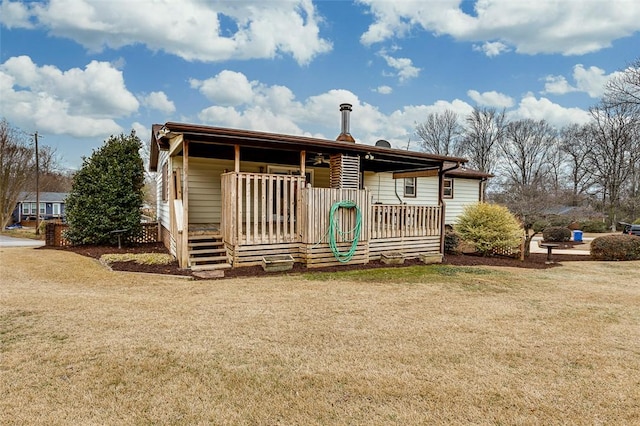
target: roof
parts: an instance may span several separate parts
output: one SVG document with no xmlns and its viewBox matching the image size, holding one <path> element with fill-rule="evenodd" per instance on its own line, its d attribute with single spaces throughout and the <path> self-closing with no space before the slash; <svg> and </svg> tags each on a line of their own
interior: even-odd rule
<svg viewBox="0 0 640 426">
<path fill-rule="evenodd" d="M 381 171 L 392 171 L 411 170 L 441 167 L 446 161 L 458 164 L 466 163 L 466 159 L 357 143 L 352 143 L 309 137 L 216 127 L 182 123 L 168 122 L 163 125 L 152 125 L 150 170 L 157 171 L 159 151 L 168 148 L 169 139 L 180 134 L 190 145 L 190 156 L 224 158 L 233 159 L 233 145 L 239 145 L 242 149 L 241 158 L 246 161 L 255 161 L 271 163 L 294 164 L 299 161 L 299 152 L 305 150 L 309 159 L 316 154 L 330 155 L 340 153 L 348 155 L 359 155 L 364 170 Z"/>
<path fill-rule="evenodd" d="M 39 202 L 64 202 L 67 197 L 70 193 L 52 192 L 39 192 Z M 21 192 L 19 196 L 18 202 L 36 202 L 36 192 Z"/>
<path fill-rule="evenodd" d="M 455 169 L 454 169 L 445 173 L 445 176 L 450 177 L 458 178 L 481 179 L 486 179 L 490 178 L 494 176 L 493 174 L 487 173 L 477 170 L 471 169 L 464 167 L 460 167 Z"/>
</svg>

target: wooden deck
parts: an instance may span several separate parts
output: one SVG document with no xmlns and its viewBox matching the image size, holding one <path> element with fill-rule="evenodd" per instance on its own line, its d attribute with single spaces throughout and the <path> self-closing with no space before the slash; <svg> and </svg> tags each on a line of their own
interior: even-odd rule
<svg viewBox="0 0 640 426">
<path fill-rule="evenodd" d="M 353 258 L 348 263 L 363 264 L 378 258 L 385 252 L 401 252 L 408 257 L 416 257 L 424 253 L 440 253 L 441 206 L 423 206 L 371 204 L 369 190 L 304 187 L 304 178 L 300 176 L 229 172 L 222 176 L 223 211 L 221 224 L 189 224 L 190 232 L 221 232 L 232 267 L 260 265 L 263 256 L 289 254 L 297 262 L 304 263 L 308 268 L 343 264 L 336 259 L 329 245 L 328 234 L 331 220 L 329 213 L 334 204 L 343 201 L 352 201 L 358 208 L 341 208 L 336 210 L 333 219 L 342 232 L 334 234 L 337 248 L 341 252 L 349 251 L 353 237 L 352 231 L 355 227 L 358 210 L 361 217 L 361 230 Z"/>
</svg>

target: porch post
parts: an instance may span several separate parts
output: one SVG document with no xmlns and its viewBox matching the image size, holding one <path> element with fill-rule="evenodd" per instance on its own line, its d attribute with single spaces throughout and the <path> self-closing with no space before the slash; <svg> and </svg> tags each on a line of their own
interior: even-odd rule
<svg viewBox="0 0 640 426">
<path fill-rule="evenodd" d="M 300 172 L 301 176 L 305 177 L 305 183 L 306 181 L 306 170 L 305 166 L 306 160 L 306 151 L 304 150 L 300 152 Z"/>
<path fill-rule="evenodd" d="M 440 208 L 440 221 L 439 225 L 440 231 L 440 253 L 444 256 L 445 236 L 445 211 L 446 207 L 444 203 L 444 183 L 443 185 L 444 177 L 443 164 L 441 163 L 438 169 L 438 204 Z"/>
<path fill-rule="evenodd" d="M 189 222 L 189 162 L 189 141 L 184 138 L 183 145 L 183 171 L 184 175 L 183 182 L 183 192 L 182 196 L 183 202 L 183 220 L 182 243 L 182 251 L 181 255 L 183 268 L 188 267 L 188 234 L 189 230 L 188 226 Z"/>
<path fill-rule="evenodd" d="M 234 147 L 234 154 L 235 160 L 234 169 L 235 173 L 239 173 L 240 171 L 240 146 L 236 144 Z"/>
</svg>

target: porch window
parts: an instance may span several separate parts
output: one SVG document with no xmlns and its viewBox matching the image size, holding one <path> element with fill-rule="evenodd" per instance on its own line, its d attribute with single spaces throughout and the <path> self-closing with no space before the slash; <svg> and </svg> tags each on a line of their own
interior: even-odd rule
<svg viewBox="0 0 640 426">
<path fill-rule="evenodd" d="M 161 191 L 162 201 L 164 202 L 168 201 L 168 162 L 165 162 L 162 167 L 162 177 L 161 186 L 162 184 Z"/>
<path fill-rule="evenodd" d="M 454 192 L 453 179 L 447 178 L 446 177 L 443 181 L 443 198 L 447 198 L 449 199 L 453 198 Z"/>
<path fill-rule="evenodd" d="M 417 179 L 416 177 L 412 177 L 410 178 L 404 178 L 404 196 L 407 197 L 411 197 L 415 198 L 417 194 Z"/>
</svg>

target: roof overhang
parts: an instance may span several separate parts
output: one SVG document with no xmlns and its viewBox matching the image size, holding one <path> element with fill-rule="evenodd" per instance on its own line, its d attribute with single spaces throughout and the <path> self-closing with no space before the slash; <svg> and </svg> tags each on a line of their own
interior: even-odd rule
<svg viewBox="0 0 640 426">
<path fill-rule="evenodd" d="M 242 148 L 242 160 L 247 161 L 259 161 L 271 163 L 296 164 L 299 160 L 299 151 L 306 151 L 309 159 L 314 153 L 326 155 L 339 154 L 360 156 L 363 170 L 392 172 L 435 168 L 439 168 L 446 162 L 464 164 L 467 159 L 361 144 L 343 142 L 317 138 L 197 125 L 169 122 L 164 125 L 154 125 L 152 133 L 150 167 L 152 171 L 157 170 L 157 157 L 160 150 L 168 149 L 170 139 L 181 134 L 184 140 L 189 142 L 189 156 L 233 159 L 233 146 L 237 145 Z"/>
</svg>

